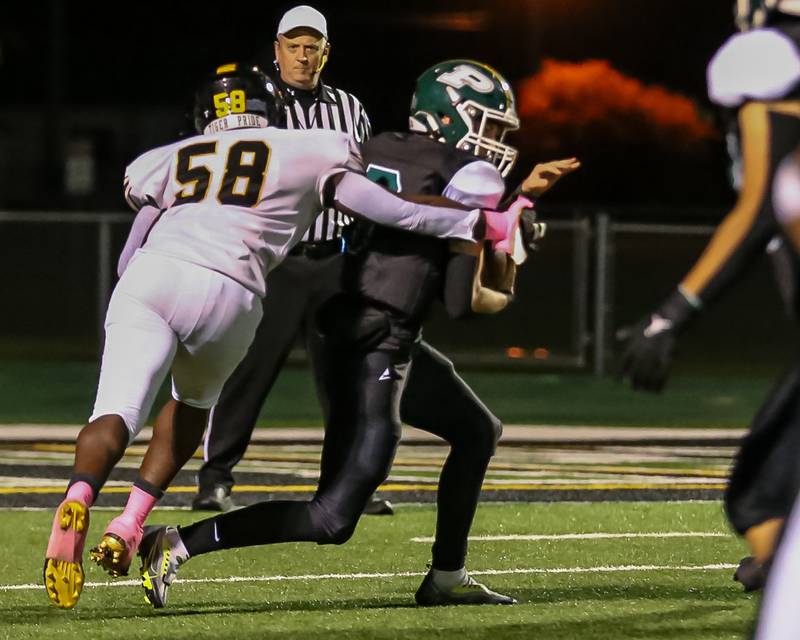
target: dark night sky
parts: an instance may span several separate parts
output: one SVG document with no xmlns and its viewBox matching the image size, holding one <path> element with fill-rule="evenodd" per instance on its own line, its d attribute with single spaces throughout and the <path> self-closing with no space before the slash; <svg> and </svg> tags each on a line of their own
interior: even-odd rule
<svg viewBox="0 0 800 640">
<path fill-rule="evenodd" d="M 367 108 L 376 131 L 405 128 L 414 79 L 423 69 L 442 59 L 464 57 L 482 60 L 495 66 L 514 83 L 536 72 L 540 58 L 555 58 L 570 61 L 605 58 L 619 71 L 648 83 L 656 83 L 693 98 L 705 109 L 705 67 L 712 54 L 733 30 L 732 0 L 499 0 L 494 2 L 418 0 L 398 2 L 338 2 L 317 0 L 310 3 L 327 15 L 333 52 L 324 79 L 356 94 Z M 51 0 L 43 3 L 17 3 L 5 8 L 0 31 L 0 76 L 3 80 L 4 107 L 56 105 L 62 110 L 90 107 L 182 109 L 189 104 L 195 81 L 221 62 L 258 57 L 270 62 L 275 27 L 282 13 L 297 2 L 240 1 L 228 4 L 163 0 L 118 4 Z M 478 31 L 454 31 L 430 26 L 430 20 L 459 11 L 481 22 Z"/>
<path fill-rule="evenodd" d="M 514 81 L 536 70 L 538 56 L 574 60 L 603 57 L 627 74 L 703 99 L 705 64 L 732 28 L 732 0 L 501 0 L 496 2 L 409 0 L 401 2 L 313 2 L 328 18 L 333 50 L 326 78 L 361 96 L 380 126 L 384 112 L 396 115 L 385 99 L 403 95 L 398 113 L 404 114 L 414 78 L 425 67 L 443 58 L 470 57 L 489 61 Z M 226 4 L 177 1 L 125 3 L 110 11 L 108 2 L 60 2 L 63 29 L 62 82 L 66 103 L 116 105 L 161 105 L 182 103 L 195 78 L 222 60 L 248 58 L 271 44 L 280 14 L 295 2 L 238 2 Z M 0 32 L 4 86 L 16 88 L 4 98 L 17 103 L 41 102 L 47 98 L 52 59 L 58 40 L 51 16 L 42 9 L 58 2 L 16 3 L 5 9 Z M 484 32 L 450 32 L 421 26 L 420 18 L 451 11 L 484 12 Z"/>
</svg>

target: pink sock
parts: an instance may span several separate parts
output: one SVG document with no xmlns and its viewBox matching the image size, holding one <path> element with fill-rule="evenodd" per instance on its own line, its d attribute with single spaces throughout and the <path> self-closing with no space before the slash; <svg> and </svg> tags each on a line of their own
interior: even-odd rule
<svg viewBox="0 0 800 640">
<path fill-rule="evenodd" d="M 77 481 L 69 487 L 65 499 L 78 501 L 87 506 L 91 506 L 94 501 L 94 494 L 90 485 L 84 481 Z"/>
<path fill-rule="evenodd" d="M 132 489 L 124 511 L 118 519 L 130 522 L 139 529 L 143 528 L 144 523 L 149 514 L 157 503 L 158 499 L 150 494 L 135 486 Z"/>
</svg>

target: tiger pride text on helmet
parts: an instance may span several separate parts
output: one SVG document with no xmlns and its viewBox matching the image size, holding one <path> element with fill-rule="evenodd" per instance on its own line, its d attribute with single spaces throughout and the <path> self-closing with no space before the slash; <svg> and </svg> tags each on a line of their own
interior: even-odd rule
<svg viewBox="0 0 800 640">
<path fill-rule="evenodd" d="M 800 17 L 800 0 L 737 0 L 735 6 L 735 17 L 737 26 L 741 32 L 765 26 L 781 14 Z"/>
<path fill-rule="evenodd" d="M 433 65 L 418 77 L 411 104 L 409 126 L 411 131 L 423 133 L 439 141 L 472 153 L 493 163 L 504 177 L 510 171 L 517 157 L 517 149 L 503 142 L 506 132 L 520 128 L 513 92 L 508 82 L 496 71 L 487 65 L 469 60 L 450 60 Z"/>
<path fill-rule="evenodd" d="M 195 94 L 194 115 L 195 127 L 198 133 L 214 133 L 230 129 L 275 126 L 279 126 L 284 114 L 283 100 L 275 83 L 256 66 L 230 63 L 219 66 L 214 73 L 200 84 Z"/>
</svg>

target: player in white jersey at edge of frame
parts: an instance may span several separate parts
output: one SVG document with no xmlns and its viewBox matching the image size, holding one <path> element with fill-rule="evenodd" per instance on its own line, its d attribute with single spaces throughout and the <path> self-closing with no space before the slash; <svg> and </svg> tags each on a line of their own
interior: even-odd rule
<svg viewBox="0 0 800 640">
<path fill-rule="evenodd" d="M 800 144 L 800 3 L 796 0 L 738 0 L 735 5 L 736 23 L 741 32 L 730 36 L 714 55 L 706 69 L 709 100 L 726 111 L 731 127 L 727 138 L 733 161 L 733 182 L 739 193 L 735 204 L 722 219 L 705 250 L 663 303 L 644 317 L 631 331 L 622 360 L 622 372 L 629 377 L 634 388 L 658 392 L 665 386 L 680 336 L 710 307 L 725 294 L 740 287 L 743 275 L 751 271 L 765 253 L 769 256 L 789 316 L 797 323 L 796 304 L 800 291 L 800 262 L 786 247 L 774 210 L 771 196 L 777 165 Z M 800 361 L 784 369 L 755 415 L 734 459 L 724 497 L 725 512 L 733 528 L 746 540 L 750 553 L 741 560 L 734 576 L 747 591 L 760 589 L 779 535 L 800 486 L 797 461 L 800 450 L 800 405 L 795 401 L 800 393 Z"/>
<path fill-rule="evenodd" d="M 144 521 L 169 484 L 200 443 L 210 409 L 217 400 L 224 381 L 245 354 L 261 315 L 260 298 L 268 292 L 267 275 L 300 239 L 322 206 L 333 205 L 343 212 L 414 232 L 445 238 L 493 241 L 498 249 L 512 251 L 519 228 L 520 207 L 501 212 L 430 206 L 403 200 L 365 178 L 358 146 L 344 133 L 323 130 L 295 131 L 276 129 L 284 109 L 274 83 L 258 69 L 234 64 L 220 66 L 196 93 L 195 124 L 200 135 L 146 152 L 126 170 L 126 198 L 138 212 L 132 237 L 142 239 L 112 295 L 106 318 L 106 338 L 94 411 L 77 438 L 74 463 L 65 498 L 56 510 L 43 569 L 46 592 L 56 607 L 71 608 L 78 602 L 84 581 L 82 559 L 90 509 L 102 487 L 149 414 L 158 388 L 171 369 L 173 399 L 157 416 L 151 441 L 123 513 L 109 523 L 100 543 L 91 551 L 92 558 L 113 576 L 125 575 L 141 540 Z"/>
<path fill-rule="evenodd" d="M 795 503 L 783 531 L 769 571 L 755 635 L 755 640 L 789 640 L 795 638 L 800 624 L 800 610 L 795 605 L 800 594 L 800 502 L 795 498 Z M 796 150 L 782 161 L 777 170 L 772 193 L 775 215 L 789 240 L 794 252 L 800 256 L 800 154 Z"/>
</svg>

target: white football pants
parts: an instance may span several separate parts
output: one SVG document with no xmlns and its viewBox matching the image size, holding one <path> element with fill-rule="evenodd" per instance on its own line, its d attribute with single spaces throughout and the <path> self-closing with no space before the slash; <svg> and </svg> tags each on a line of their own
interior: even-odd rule
<svg viewBox="0 0 800 640">
<path fill-rule="evenodd" d="M 133 441 L 149 415 L 156 394 L 168 371 L 172 367 L 172 395 L 177 401 L 205 410 L 215 405 L 225 381 L 246 353 L 262 315 L 262 304 L 258 296 L 227 276 L 198 265 L 141 250 L 135 254 L 113 293 L 105 320 L 106 338 L 95 405 L 90 421 L 103 415 L 114 414 L 123 418 Z"/>
<path fill-rule="evenodd" d="M 800 498 L 797 499 L 789 518 L 781 542 L 776 552 L 765 588 L 755 638 L 757 640 L 796 640 L 800 635 L 800 609 L 797 605 L 800 598 Z"/>
</svg>

